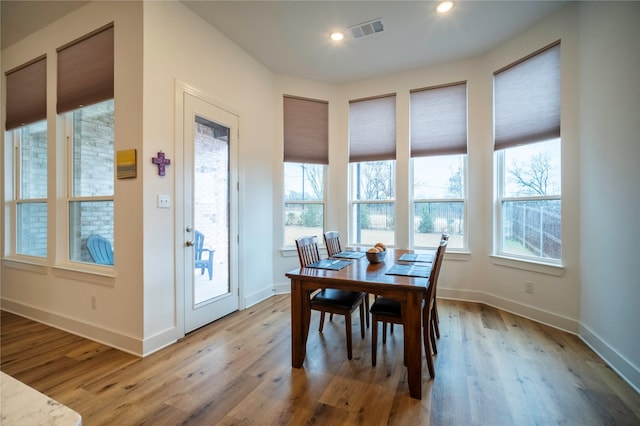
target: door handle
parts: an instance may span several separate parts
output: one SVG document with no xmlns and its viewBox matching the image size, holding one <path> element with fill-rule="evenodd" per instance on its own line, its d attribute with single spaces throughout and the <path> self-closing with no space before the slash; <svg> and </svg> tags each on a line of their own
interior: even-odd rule
<svg viewBox="0 0 640 426">
<path fill-rule="evenodd" d="M 186 246 L 189 247 L 194 246 L 194 241 L 192 240 L 188 240 L 190 241 L 186 241 Z"/>
</svg>

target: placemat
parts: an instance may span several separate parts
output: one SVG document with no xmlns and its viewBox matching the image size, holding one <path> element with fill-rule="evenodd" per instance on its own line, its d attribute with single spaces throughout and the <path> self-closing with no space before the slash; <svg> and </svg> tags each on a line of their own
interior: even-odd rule
<svg viewBox="0 0 640 426">
<path fill-rule="evenodd" d="M 404 261 L 415 262 L 423 262 L 432 263 L 434 258 L 434 254 L 429 253 L 427 254 L 418 254 L 406 253 L 401 256 L 398 260 Z"/>
<path fill-rule="evenodd" d="M 428 278 L 430 274 L 431 270 L 431 266 L 427 266 L 405 265 L 396 264 L 385 273 L 391 275 L 411 276 L 416 277 Z"/>
<path fill-rule="evenodd" d="M 316 262 L 307 265 L 306 267 L 319 269 L 338 270 L 350 265 L 353 262 L 341 260 L 323 259 Z"/>
<path fill-rule="evenodd" d="M 340 252 L 335 254 L 331 257 L 338 258 L 345 258 L 356 259 L 361 258 L 365 256 L 365 252 L 353 251 L 342 251 Z"/>
</svg>

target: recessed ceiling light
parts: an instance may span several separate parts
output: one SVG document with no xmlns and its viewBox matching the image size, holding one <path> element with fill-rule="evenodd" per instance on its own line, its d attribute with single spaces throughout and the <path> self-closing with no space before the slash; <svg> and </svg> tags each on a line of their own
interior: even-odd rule
<svg viewBox="0 0 640 426">
<path fill-rule="evenodd" d="M 340 41 L 344 39 L 344 34 L 340 32 L 335 32 L 330 35 L 330 36 L 332 40 L 336 41 Z"/>
<path fill-rule="evenodd" d="M 439 3 L 436 9 L 439 13 L 445 13 L 449 11 L 453 6 L 453 2 L 449 1 L 444 1 Z"/>
</svg>

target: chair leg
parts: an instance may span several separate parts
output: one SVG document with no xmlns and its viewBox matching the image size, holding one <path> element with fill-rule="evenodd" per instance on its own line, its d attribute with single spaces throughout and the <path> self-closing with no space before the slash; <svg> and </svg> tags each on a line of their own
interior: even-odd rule
<svg viewBox="0 0 640 426">
<path fill-rule="evenodd" d="M 352 358 L 352 331 L 351 329 L 352 325 L 351 318 L 351 314 L 349 313 L 348 312 L 345 316 L 346 335 L 347 343 L 348 359 L 351 360 Z"/>
<path fill-rule="evenodd" d="M 435 374 L 432 351 L 431 342 L 435 340 L 432 332 L 433 328 L 430 324 L 432 319 L 431 315 L 429 315 L 428 309 L 423 310 L 423 337 L 425 352 L 429 373 L 432 379 L 435 378 Z"/>
<path fill-rule="evenodd" d="M 360 320 L 361 336 L 363 340 L 365 337 L 365 326 L 364 322 L 365 318 L 365 310 L 363 304 L 361 303 L 359 307 L 360 313 Z"/>
<path fill-rule="evenodd" d="M 213 266 L 211 259 L 208 265 L 208 272 L 209 280 L 212 280 Z"/>
<path fill-rule="evenodd" d="M 439 319 L 436 300 L 434 300 L 433 310 L 432 315 L 432 321 L 434 325 L 435 333 L 436 336 L 439 340 L 440 336 L 439 323 Z"/>
<path fill-rule="evenodd" d="M 364 299 L 366 311 L 366 327 L 369 328 L 370 328 L 370 320 L 369 316 L 370 304 L 369 295 L 367 292 Z"/>
<path fill-rule="evenodd" d="M 377 351 L 378 329 L 378 323 L 376 315 L 372 315 L 371 323 L 372 329 L 372 366 L 375 367 L 376 365 L 377 355 Z"/>
<path fill-rule="evenodd" d="M 382 341 L 383 345 L 386 344 L 387 325 L 387 323 L 383 321 L 382 324 Z"/>
<path fill-rule="evenodd" d="M 433 353 L 433 355 L 437 355 L 437 346 L 435 334 L 435 326 L 433 321 L 431 321 L 431 324 L 427 326 L 432 328 L 432 329 L 430 333 L 431 345 Z"/>
<path fill-rule="evenodd" d="M 320 316 L 319 328 L 319 332 L 321 332 L 323 331 L 323 327 L 325 318 L 325 312 L 323 311 L 321 311 Z"/>
</svg>

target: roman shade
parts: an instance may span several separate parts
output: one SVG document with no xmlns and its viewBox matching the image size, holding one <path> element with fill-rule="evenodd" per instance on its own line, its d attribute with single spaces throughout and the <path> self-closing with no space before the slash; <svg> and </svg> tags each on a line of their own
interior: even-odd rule
<svg viewBox="0 0 640 426">
<path fill-rule="evenodd" d="M 328 102 L 285 95 L 283 99 L 284 119 L 284 162 L 290 162 L 324 164 L 328 164 Z"/>
<path fill-rule="evenodd" d="M 411 120 L 411 157 L 416 157 L 438 155 L 467 154 L 467 86 L 465 81 L 441 86 L 413 90 L 410 92 Z"/>
<path fill-rule="evenodd" d="M 495 150 L 526 144 L 539 142 L 560 137 L 560 42 L 558 41 L 494 73 L 494 126 Z"/>
<path fill-rule="evenodd" d="M 21 66 L 6 72 L 6 116 L 5 129 L 8 131 L 20 126 L 46 119 L 46 56 L 41 56 Z"/>
<path fill-rule="evenodd" d="M 372 98 L 350 101 L 349 106 L 349 162 L 382 161 L 396 159 L 396 94 L 391 94 Z"/>
<path fill-rule="evenodd" d="M 57 49 L 58 57 L 57 96 L 57 110 L 59 114 L 110 99 L 114 98 L 114 27 L 112 23 L 79 39 Z"/>
</svg>

